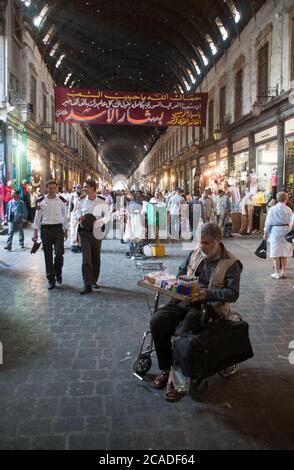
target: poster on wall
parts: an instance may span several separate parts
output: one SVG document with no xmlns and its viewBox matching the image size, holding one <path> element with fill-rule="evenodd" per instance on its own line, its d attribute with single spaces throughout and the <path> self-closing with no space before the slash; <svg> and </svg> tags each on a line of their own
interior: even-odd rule
<svg viewBox="0 0 294 470">
<path fill-rule="evenodd" d="M 69 122 L 84 124 L 90 124 L 144 126 L 180 126 L 205 127 L 206 123 L 207 93 L 190 93 L 186 94 L 174 93 L 159 93 L 104 91 L 89 89 L 55 88 L 55 120 L 60 123 Z"/>
</svg>

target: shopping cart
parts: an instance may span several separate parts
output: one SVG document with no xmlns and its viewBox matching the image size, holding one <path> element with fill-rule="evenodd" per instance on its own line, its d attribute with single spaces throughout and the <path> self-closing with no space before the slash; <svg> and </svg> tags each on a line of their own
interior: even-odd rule
<svg viewBox="0 0 294 470">
<path fill-rule="evenodd" d="M 155 351 L 154 346 L 153 339 L 150 330 L 144 332 L 138 354 L 133 364 L 133 375 L 140 380 L 143 380 L 143 376 L 150 370 L 152 363 L 151 355 Z M 163 272 L 166 268 L 163 262 L 159 262 L 155 261 L 151 262 L 139 261 L 136 260 L 136 267 L 140 272 L 140 279 L 143 279 L 146 275 L 155 273 L 159 271 Z M 155 313 L 158 308 L 160 293 L 156 291 L 153 307 L 150 306 L 147 294 L 146 295 L 147 302 L 151 316 Z"/>
</svg>

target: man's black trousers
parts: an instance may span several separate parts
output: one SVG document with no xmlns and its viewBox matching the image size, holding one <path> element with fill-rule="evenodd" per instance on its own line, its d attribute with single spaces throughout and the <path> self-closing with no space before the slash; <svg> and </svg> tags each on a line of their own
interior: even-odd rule
<svg viewBox="0 0 294 470">
<path fill-rule="evenodd" d="M 157 311 L 152 317 L 150 323 L 150 328 L 154 341 L 159 367 L 162 370 L 169 370 L 172 364 L 172 347 L 171 338 L 174 335 L 178 325 L 182 322 L 179 330 L 177 330 L 177 334 L 182 334 L 188 332 L 195 334 L 201 330 L 202 324 L 202 315 L 200 302 L 195 302 L 191 305 L 181 301 L 171 301 Z"/>
<path fill-rule="evenodd" d="M 99 240 L 94 237 L 92 232 L 88 231 L 79 231 L 80 241 L 81 239 L 82 261 L 82 273 L 85 287 L 90 286 L 97 283 L 99 277 L 100 271 L 100 264 L 101 250 L 102 240 Z"/>
<path fill-rule="evenodd" d="M 43 244 L 43 248 L 45 257 L 46 273 L 47 278 L 49 282 L 55 283 L 56 276 L 59 277 L 62 275 L 63 260 L 64 250 L 64 233 L 63 228 L 61 223 L 57 225 L 49 225 L 41 226 L 41 239 Z M 53 246 L 55 256 L 53 262 Z"/>
</svg>

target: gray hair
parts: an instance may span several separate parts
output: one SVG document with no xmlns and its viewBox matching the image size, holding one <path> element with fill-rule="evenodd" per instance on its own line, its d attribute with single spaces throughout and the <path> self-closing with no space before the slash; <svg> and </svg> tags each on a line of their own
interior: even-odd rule
<svg viewBox="0 0 294 470">
<path fill-rule="evenodd" d="M 208 222 L 210 223 L 206 223 L 201 226 L 201 236 L 209 236 L 211 239 L 220 241 L 222 238 L 222 233 L 220 228 L 216 223 Z"/>
<path fill-rule="evenodd" d="M 285 192 L 278 192 L 277 197 L 277 201 L 280 202 L 286 202 L 288 199 L 288 194 Z"/>
</svg>

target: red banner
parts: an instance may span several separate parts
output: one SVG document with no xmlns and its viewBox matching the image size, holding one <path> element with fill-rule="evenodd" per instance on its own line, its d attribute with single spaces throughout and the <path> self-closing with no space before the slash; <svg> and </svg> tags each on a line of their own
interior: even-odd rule
<svg viewBox="0 0 294 470">
<path fill-rule="evenodd" d="M 141 92 L 137 93 L 104 91 L 83 89 L 59 88 L 55 88 L 55 118 L 57 122 L 72 122 L 84 124 L 130 125 L 149 126 L 183 126 L 204 127 L 206 123 L 207 93 L 194 93 L 182 94 L 160 93 L 145 93 Z"/>
</svg>

